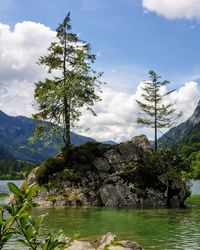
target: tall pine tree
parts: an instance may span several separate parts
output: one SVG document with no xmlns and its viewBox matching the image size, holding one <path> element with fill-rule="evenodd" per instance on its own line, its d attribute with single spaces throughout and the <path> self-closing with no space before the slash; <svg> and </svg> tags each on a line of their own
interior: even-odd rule
<svg viewBox="0 0 200 250">
<path fill-rule="evenodd" d="M 150 80 L 144 82 L 144 87 L 142 87 L 142 94 L 141 96 L 143 100 L 142 101 L 136 100 L 142 112 L 141 111 L 141 115 L 142 116 L 137 119 L 137 123 L 154 129 L 155 144 L 155 151 L 157 151 L 158 147 L 157 141 L 158 139 L 158 129 L 161 128 L 167 128 L 171 127 L 175 124 L 175 120 L 183 114 L 181 113 L 175 113 L 175 109 L 173 108 L 174 104 L 170 103 L 166 105 L 163 103 L 163 99 L 170 94 L 176 90 L 173 90 L 169 91 L 162 94 L 161 93 L 161 87 L 165 86 L 170 83 L 167 80 L 161 81 L 160 80 L 161 77 L 156 74 L 157 73 L 152 70 L 150 71 L 149 72 L 149 76 Z"/>
<path fill-rule="evenodd" d="M 63 138 L 65 146 L 69 145 L 71 143 L 70 138 L 70 132 L 74 123 L 78 121 L 81 114 L 80 108 L 85 107 L 93 113 L 92 107 L 96 101 L 100 101 L 100 97 L 95 92 L 99 90 L 101 83 L 100 78 L 103 73 L 98 73 L 91 68 L 91 63 L 95 62 L 96 56 L 91 53 L 91 49 L 90 44 L 79 39 L 77 35 L 71 32 L 71 22 L 70 13 L 68 13 L 61 24 L 60 24 L 56 30 L 57 36 L 55 41 L 51 43 L 47 55 L 40 57 L 39 64 L 45 66 L 48 70 L 49 73 L 54 73 L 54 76 L 50 79 L 46 79 L 43 81 L 39 81 L 35 83 L 35 99 L 38 105 L 38 112 L 33 115 L 34 119 L 41 121 L 48 121 L 47 125 L 51 124 L 51 128 L 47 129 L 44 123 L 36 128 L 35 134 L 38 136 L 45 134 L 45 133 L 49 135 L 55 134 L 55 131 L 60 131 L 59 125 L 63 125 Z"/>
</svg>

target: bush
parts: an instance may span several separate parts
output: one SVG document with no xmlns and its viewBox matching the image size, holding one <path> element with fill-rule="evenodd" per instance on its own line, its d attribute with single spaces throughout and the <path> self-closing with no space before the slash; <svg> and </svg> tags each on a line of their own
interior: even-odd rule
<svg viewBox="0 0 200 250">
<path fill-rule="evenodd" d="M 65 166 L 63 159 L 59 158 L 55 158 L 51 157 L 47 159 L 46 159 L 43 164 L 39 167 L 36 173 L 36 179 L 39 185 L 47 184 L 53 174 L 63 170 Z"/>
<path fill-rule="evenodd" d="M 157 189 L 162 190 L 166 188 L 166 182 L 175 180 L 181 180 L 182 175 L 182 171 L 188 170 L 188 167 L 180 157 L 176 154 L 169 150 L 161 150 L 156 152 L 146 153 L 144 155 L 138 162 L 133 164 L 129 164 L 126 168 L 123 174 L 125 179 L 136 183 L 139 188 L 153 188 Z"/>
<path fill-rule="evenodd" d="M 68 168 L 72 168 L 79 171 L 84 172 L 93 168 L 93 162 L 95 158 L 102 155 L 110 146 L 99 143 L 93 142 L 85 142 L 87 143 L 81 145 L 78 147 L 65 149 L 63 154 L 64 156 L 64 160 Z"/>
</svg>

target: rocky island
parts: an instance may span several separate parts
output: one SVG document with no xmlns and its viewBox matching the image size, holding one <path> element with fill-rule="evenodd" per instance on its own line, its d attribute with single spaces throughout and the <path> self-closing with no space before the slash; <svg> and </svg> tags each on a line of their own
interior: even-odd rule
<svg viewBox="0 0 200 250">
<path fill-rule="evenodd" d="M 73 147 L 69 150 L 65 150 L 55 158 L 49 158 L 41 165 L 32 171 L 28 178 L 29 183 L 35 182 L 40 185 L 45 186 L 45 190 L 39 192 L 36 198 L 36 202 L 43 206 L 94 206 L 117 207 L 183 207 L 186 199 L 190 194 L 189 189 L 179 176 L 181 164 L 176 156 L 164 154 L 155 155 L 146 136 L 142 135 L 133 138 L 132 140 L 115 145 L 106 145 L 99 143 L 89 142 L 79 147 Z"/>
</svg>

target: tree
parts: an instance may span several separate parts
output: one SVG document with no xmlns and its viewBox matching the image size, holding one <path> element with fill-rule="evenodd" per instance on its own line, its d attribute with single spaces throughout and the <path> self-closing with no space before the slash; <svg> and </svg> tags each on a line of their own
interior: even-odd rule
<svg viewBox="0 0 200 250">
<path fill-rule="evenodd" d="M 95 115 L 95 114 L 91 107 L 93 106 L 95 101 L 100 101 L 100 97 L 96 93 L 96 91 L 100 90 L 101 81 L 99 80 L 102 74 L 97 72 L 91 68 L 91 63 L 95 62 L 96 56 L 91 53 L 91 46 L 86 41 L 80 40 L 76 34 L 70 32 L 71 28 L 71 22 L 70 13 L 68 13 L 63 22 L 58 27 L 56 30 L 56 40 L 52 43 L 48 49 L 49 53 L 46 55 L 39 58 L 39 64 L 47 67 L 49 73 L 54 72 L 54 77 L 51 79 L 47 78 L 43 81 L 39 81 L 35 83 L 35 99 L 38 105 L 38 112 L 32 116 L 33 118 L 40 121 L 46 121 L 50 122 L 37 126 L 35 131 L 35 135 L 41 135 L 45 133 L 49 135 L 55 134 L 55 131 L 61 131 L 59 126 L 63 125 L 63 134 L 62 136 L 66 147 L 71 143 L 70 138 L 70 131 L 75 122 L 79 120 L 81 113 L 80 109 L 85 107 Z"/>
<path fill-rule="evenodd" d="M 166 86 L 170 82 L 166 80 L 162 81 L 159 80 L 161 77 L 156 74 L 152 69 L 149 73 L 150 81 L 145 81 L 144 83 L 144 87 L 142 87 L 142 91 L 143 91 L 141 96 L 143 100 L 142 101 L 136 100 L 142 112 L 142 117 L 137 118 L 137 123 L 140 124 L 144 125 L 148 127 L 154 128 L 155 144 L 155 150 L 156 152 L 158 147 L 157 142 L 157 137 L 158 129 L 161 128 L 168 128 L 174 125 L 176 119 L 182 115 L 182 113 L 175 113 L 175 110 L 172 103 L 164 104 L 163 99 L 170 94 L 176 90 L 174 90 L 168 91 L 163 94 L 161 92 L 161 87 Z"/>
</svg>

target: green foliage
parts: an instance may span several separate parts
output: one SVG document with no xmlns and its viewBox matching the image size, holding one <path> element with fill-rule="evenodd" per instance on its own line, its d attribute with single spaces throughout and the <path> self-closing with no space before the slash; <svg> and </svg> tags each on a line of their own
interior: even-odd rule
<svg viewBox="0 0 200 250">
<path fill-rule="evenodd" d="M 147 188 L 152 188 L 157 189 L 162 191 L 165 190 L 167 185 L 171 182 L 175 180 L 181 180 L 182 176 L 182 171 L 188 170 L 188 167 L 181 158 L 181 157 L 174 153 L 170 150 L 158 150 L 157 152 L 147 153 L 140 159 L 140 161 L 134 164 L 129 164 L 123 174 L 126 180 L 134 181 L 138 187 L 142 189 Z"/>
<path fill-rule="evenodd" d="M 14 201 L 9 204 L 1 204 L 0 207 L 0 249 L 4 248 L 3 247 L 13 235 L 17 236 L 17 242 L 21 245 L 27 247 L 31 250 L 44 250 L 63 249 L 65 242 L 64 235 L 63 237 L 60 231 L 56 236 L 50 233 L 46 235 L 41 234 L 42 223 L 44 219 L 45 215 L 40 215 L 34 217 L 30 215 L 30 209 L 31 209 L 37 206 L 37 204 L 33 203 L 33 198 L 36 194 L 36 192 L 41 189 L 34 184 L 28 187 L 25 182 L 20 190 L 14 183 L 9 182 L 8 186 L 11 192 L 14 197 Z"/>
<path fill-rule="evenodd" d="M 78 147 L 72 148 L 70 150 L 67 148 L 64 149 L 64 158 L 65 162 L 70 164 L 76 161 L 77 164 L 80 165 L 84 165 L 81 167 L 87 166 L 88 164 L 90 165 L 96 157 L 101 156 L 103 153 L 109 146 L 100 143 L 92 142 L 86 142 Z"/>
<path fill-rule="evenodd" d="M 174 90 L 167 92 L 166 91 L 163 95 L 161 92 L 161 88 L 166 85 L 170 82 L 165 80 L 163 81 L 158 80 L 162 77 L 157 75 L 154 71 L 150 70 L 149 73 L 150 81 L 145 81 L 141 96 L 143 100 L 142 101 L 136 100 L 142 112 L 140 118 L 138 118 L 137 123 L 151 128 L 154 128 L 155 138 L 155 152 L 157 149 L 157 132 L 158 128 L 168 128 L 174 125 L 174 121 L 183 114 L 181 113 L 177 114 L 176 116 L 175 112 L 174 114 L 175 110 L 173 107 L 173 104 L 169 103 L 165 105 L 162 100 L 167 96 L 171 94 Z"/>
<path fill-rule="evenodd" d="M 65 165 L 65 163 L 63 159 L 61 158 L 57 158 L 49 157 L 51 158 L 47 158 L 42 165 L 41 164 L 36 172 L 36 179 L 40 186 L 41 185 L 47 183 L 52 175 L 64 169 Z"/>
<path fill-rule="evenodd" d="M 36 165 L 24 162 L 12 161 L 1 160 L 0 163 L 0 170 L 1 168 L 0 175 L 0 179 L 11 180 L 21 179 L 25 179 L 27 176 L 32 170 L 35 166 Z"/>
<path fill-rule="evenodd" d="M 195 206 L 200 207 L 200 195 L 194 194 L 196 195 L 190 195 L 192 196 L 188 197 L 186 201 L 185 200 L 186 205 L 191 206 Z"/>
<path fill-rule="evenodd" d="M 87 171 L 95 170 L 93 167 L 93 162 L 95 158 L 102 155 L 109 147 L 109 145 L 105 145 L 100 143 L 92 142 L 88 142 L 78 147 L 71 145 L 68 147 L 63 148 L 61 154 L 54 158 L 52 157 L 47 159 L 43 164 L 39 166 L 38 170 L 36 172 L 36 178 L 39 185 L 43 185 L 48 184 L 48 186 L 57 185 L 55 182 L 55 178 L 64 181 L 69 180 L 74 182 L 78 182 L 83 177 L 84 177 Z"/>
<path fill-rule="evenodd" d="M 180 141 L 177 146 L 177 150 L 179 153 L 190 166 L 190 169 L 187 174 L 187 178 L 192 179 L 200 179 L 200 122 L 193 127 L 191 128 L 189 133 L 185 136 L 185 138 Z"/>
<path fill-rule="evenodd" d="M 51 123 L 39 125 L 35 131 L 35 138 L 43 136 L 55 135 L 56 131 L 63 134 L 59 134 L 59 140 L 62 136 L 66 146 L 70 144 L 70 135 L 71 127 L 78 121 L 81 114 L 80 110 L 84 107 L 89 110 L 94 114 L 94 112 L 91 107 L 93 106 L 95 101 L 99 101 L 100 97 L 95 92 L 99 90 L 101 83 L 99 79 L 103 73 L 98 73 L 91 68 L 91 63 L 95 62 L 96 56 L 91 53 L 91 46 L 86 42 L 80 39 L 75 33 L 71 33 L 71 23 L 70 12 L 68 14 L 56 30 L 57 40 L 51 43 L 50 47 L 48 48 L 49 54 L 48 54 L 39 58 L 39 64 L 43 65 L 47 68 L 49 73 L 55 72 L 55 76 L 50 79 L 46 79 L 43 81 L 39 81 L 35 83 L 35 99 L 38 105 L 38 112 L 33 116 L 35 120 L 44 121 L 48 121 Z M 58 125 L 63 125 L 63 132 L 59 129 Z"/>
<path fill-rule="evenodd" d="M 191 169 L 192 171 L 191 176 L 192 178 L 198 180 L 196 179 L 200 179 L 200 153 L 199 151 L 196 155 L 195 159 L 191 161 Z"/>
</svg>

